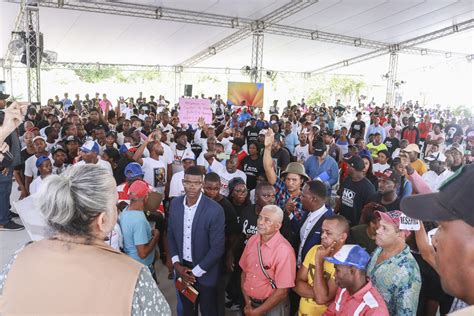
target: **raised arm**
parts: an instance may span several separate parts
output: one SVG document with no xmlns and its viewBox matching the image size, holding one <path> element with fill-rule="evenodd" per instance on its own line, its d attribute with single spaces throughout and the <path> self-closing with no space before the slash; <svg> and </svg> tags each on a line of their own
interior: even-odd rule
<svg viewBox="0 0 474 316">
<path fill-rule="evenodd" d="M 271 155 L 271 150 L 272 144 L 274 141 L 274 134 L 272 129 L 268 129 L 265 138 L 264 144 L 265 146 L 263 158 L 263 164 L 266 176 L 269 183 L 273 185 L 276 181 L 277 180 L 277 176 L 275 170 L 273 166 L 273 161 Z"/>
</svg>

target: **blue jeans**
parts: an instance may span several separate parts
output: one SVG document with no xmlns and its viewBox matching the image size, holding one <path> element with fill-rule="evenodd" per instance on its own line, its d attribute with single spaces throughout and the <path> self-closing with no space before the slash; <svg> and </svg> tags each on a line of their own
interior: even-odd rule
<svg viewBox="0 0 474 316">
<path fill-rule="evenodd" d="M 11 168 L 6 176 L 0 173 L 0 225 L 7 224 L 10 220 L 10 197 L 12 189 L 13 170 Z"/>
</svg>

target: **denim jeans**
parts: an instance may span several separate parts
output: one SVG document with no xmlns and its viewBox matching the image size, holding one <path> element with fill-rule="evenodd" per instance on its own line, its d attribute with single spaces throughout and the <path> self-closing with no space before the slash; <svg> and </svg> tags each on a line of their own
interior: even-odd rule
<svg viewBox="0 0 474 316">
<path fill-rule="evenodd" d="M 9 172 L 6 177 L 0 173 L 0 225 L 4 225 L 10 221 L 10 197 L 12 189 L 13 170 L 11 168 Z"/>
</svg>

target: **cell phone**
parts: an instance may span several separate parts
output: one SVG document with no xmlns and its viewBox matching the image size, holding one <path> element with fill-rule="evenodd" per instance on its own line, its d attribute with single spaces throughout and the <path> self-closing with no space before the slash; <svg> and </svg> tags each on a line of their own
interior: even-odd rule
<svg viewBox="0 0 474 316">
<path fill-rule="evenodd" d="M 222 160 L 226 160 L 230 159 L 230 154 L 222 153 L 220 153 L 216 155 L 217 159 Z"/>
</svg>

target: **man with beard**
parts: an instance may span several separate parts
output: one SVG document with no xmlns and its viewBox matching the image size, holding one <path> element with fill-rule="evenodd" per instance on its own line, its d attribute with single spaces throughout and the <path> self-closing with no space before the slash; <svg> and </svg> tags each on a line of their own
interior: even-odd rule
<svg viewBox="0 0 474 316">
<path fill-rule="evenodd" d="M 373 195 L 369 198 L 368 202 L 374 202 L 382 205 L 389 211 L 399 210 L 400 204 L 400 199 L 397 194 L 398 189 L 401 181 L 401 175 L 394 169 L 386 169 L 385 171 L 374 174 L 378 177 L 378 192 Z"/>
</svg>

